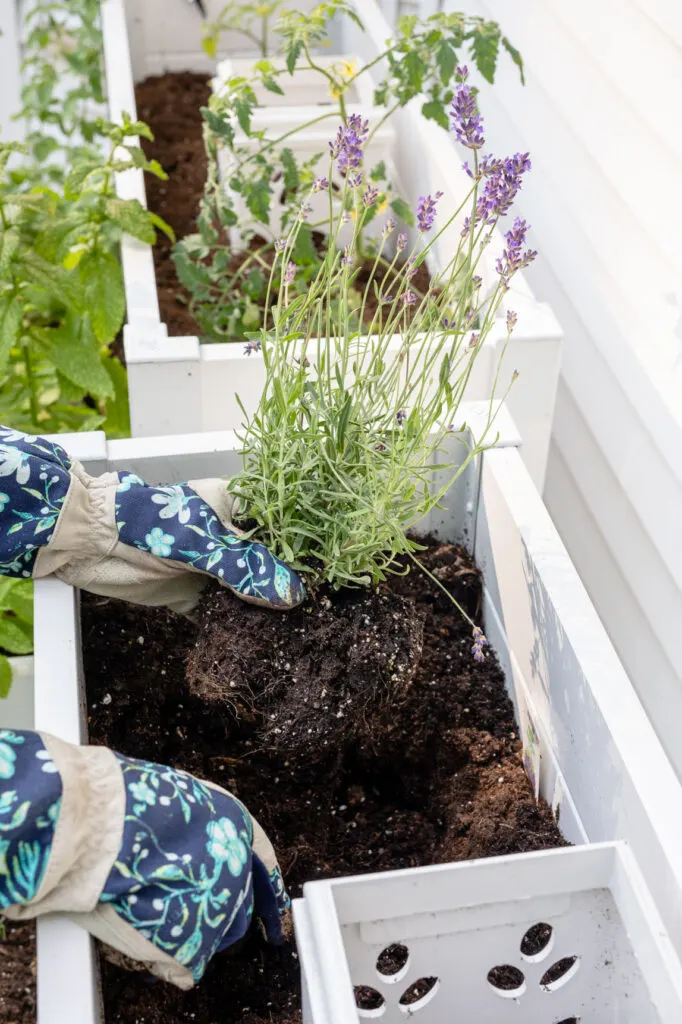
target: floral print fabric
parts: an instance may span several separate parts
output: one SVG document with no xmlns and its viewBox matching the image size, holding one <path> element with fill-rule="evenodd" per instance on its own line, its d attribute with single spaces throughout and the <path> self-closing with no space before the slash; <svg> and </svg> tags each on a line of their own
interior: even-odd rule
<svg viewBox="0 0 682 1024">
<path fill-rule="evenodd" d="M 303 587 L 298 577 L 261 544 L 244 539 L 225 527 L 215 513 L 192 488 L 185 484 L 150 488 L 135 474 L 123 474 L 117 489 L 116 518 L 120 541 L 161 558 L 169 558 L 210 574 L 242 596 L 275 606 L 289 607 L 299 603 L 304 597 Z"/>
<path fill-rule="evenodd" d="M 0 427 L 0 512 L 2 516 L 0 528 L 0 574 L 15 577 L 30 577 L 40 548 L 51 541 L 57 520 L 70 485 L 70 461 L 64 449 L 42 438 Z"/>
<path fill-rule="evenodd" d="M 25 904 L 35 898 L 46 871 L 61 805 L 62 789 L 61 779 L 53 762 L 38 735 L 31 732 L 0 729 L 0 910 L 14 904 Z"/>
<path fill-rule="evenodd" d="M 191 970 L 195 982 L 201 978 L 214 952 L 239 940 L 246 933 L 254 912 L 254 895 L 257 916 L 263 920 L 271 942 L 282 941 L 278 917 L 288 904 L 278 870 L 264 887 L 260 880 L 268 872 L 252 850 L 252 828 L 249 816 L 236 800 L 215 790 L 186 773 L 145 761 L 118 756 L 126 791 L 126 812 L 122 847 L 104 888 L 101 900 L 112 904 L 117 913 L 149 940 Z M 257 871 L 259 884 L 254 886 Z"/>
<path fill-rule="evenodd" d="M 195 981 L 200 980 L 213 953 L 241 939 L 255 914 L 263 924 L 270 943 L 282 942 L 280 916 L 289 905 L 279 868 L 268 870 L 252 849 L 252 822 L 239 801 L 206 785 L 187 773 L 142 760 L 115 755 L 122 774 L 126 800 L 122 844 L 99 897 L 139 933 L 190 970 Z M 33 901 L 45 876 L 62 804 L 62 779 L 38 733 L 0 729 L 0 909 Z"/>
</svg>

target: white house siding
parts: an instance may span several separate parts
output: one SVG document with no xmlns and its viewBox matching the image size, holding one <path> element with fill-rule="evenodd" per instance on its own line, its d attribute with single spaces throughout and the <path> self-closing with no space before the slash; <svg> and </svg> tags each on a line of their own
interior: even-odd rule
<svg viewBox="0 0 682 1024">
<path fill-rule="evenodd" d="M 550 302 L 565 331 L 563 365 L 545 494 L 547 504 L 618 651 L 678 771 L 682 774 L 682 745 L 678 738 L 682 699 L 682 206 L 678 199 L 682 180 L 682 6 L 674 0 L 477 0 L 446 1 L 441 7 L 495 17 L 525 58 L 527 83 L 524 89 L 507 59 L 501 59 L 495 86 L 479 83 L 491 149 L 501 153 L 530 149 L 534 168 L 521 198 L 519 212 L 533 224 L 533 241 L 540 254 L 528 280 L 538 298 Z"/>
</svg>

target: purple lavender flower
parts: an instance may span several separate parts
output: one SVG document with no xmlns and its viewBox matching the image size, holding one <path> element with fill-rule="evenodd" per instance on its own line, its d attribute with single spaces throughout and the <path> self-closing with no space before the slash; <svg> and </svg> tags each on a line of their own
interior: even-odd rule
<svg viewBox="0 0 682 1024">
<path fill-rule="evenodd" d="M 381 303 L 385 305 L 390 304 L 393 302 L 393 295 L 390 294 L 383 298 L 382 297 Z"/>
<path fill-rule="evenodd" d="M 474 331 L 471 335 L 469 342 L 469 348 L 474 349 L 477 347 L 480 339 L 480 333 Z"/>
<path fill-rule="evenodd" d="M 299 209 L 299 215 L 304 222 L 313 211 L 312 205 L 305 199 L 301 201 Z"/>
<path fill-rule="evenodd" d="M 361 164 L 363 157 L 363 146 L 366 141 L 369 130 L 368 121 L 364 119 L 358 114 L 352 114 L 349 118 L 347 124 L 340 126 L 335 139 L 329 143 L 332 158 L 338 161 L 339 170 L 343 173 L 356 168 Z"/>
<path fill-rule="evenodd" d="M 407 246 L 408 242 L 407 234 L 401 233 L 397 236 L 396 245 L 397 249 L 399 252 L 404 250 Z"/>
<path fill-rule="evenodd" d="M 472 88 L 461 81 L 457 87 L 456 93 L 450 108 L 451 127 L 460 143 L 469 149 L 479 149 L 484 145 L 483 120 L 478 110 L 474 93 Z M 460 71 L 467 71 L 463 67 Z"/>
<path fill-rule="evenodd" d="M 407 418 L 407 410 L 403 409 L 399 409 L 396 414 L 396 418 L 398 425 L 402 427 L 404 423 Z"/>
<path fill-rule="evenodd" d="M 484 176 L 486 180 L 482 195 L 478 198 L 476 213 L 476 222 L 492 223 L 498 218 L 505 215 L 510 209 L 522 185 L 522 176 L 532 167 L 528 154 L 517 154 L 512 157 L 489 162 L 485 169 Z"/>
<path fill-rule="evenodd" d="M 382 237 L 387 238 L 394 230 L 396 226 L 396 222 L 390 217 L 386 222 L 382 231 Z"/>
<path fill-rule="evenodd" d="M 248 342 L 244 347 L 244 354 L 248 356 L 255 352 L 256 353 L 261 351 L 261 340 L 253 340 Z"/>
<path fill-rule="evenodd" d="M 481 663 L 485 661 L 484 647 L 485 648 L 490 645 L 488 641 L 480 627 L 474 626 L 472 634 L 473 640 L 473 644 L 471 649 L 471 653 L 475 661 Z"/>
<path fill-rule="evenodd" d="M 349 175 L 347 179 L 348 185 L 352 189 L 360 187 L 362 185 L 364 176 L 363 172 L 359 172 L 354 175 Z"/>
<path fill-rule="evenodd" d="M 517 313 L 511 310 L 508 310 L 506 316 L 506 326 L 509 333 L 513 331 L 517 323 L 518 317 Z"/>
<path fill-rule="evenodd" d="M 284 282 L 286 286 L 293 283 L 297 269 L 297 267 L 295 263 L 290 260 L 284 274 Z"/>
<path fill-rule="evenodd" d="M 455 72 L 455 77 L 458 82 L 464 82 L 468 77 L 469 71 L 467 66 L 457 66 Z"/>
<path fill-rule="evenodd" d="M 286 239 L 281 237 L 276 239 L 274 245 L 275 251 L 279 253 L 283 252 L 286 247 Z"/>
<path fill-rule="evenodd" d="M 413 255 L 408 258 L 405 265 L 405 275 L 408 280 L 410 280 L 414 277 L 417 272 L 417 268 L 415 265 L 416 257 Z"/>
<path fill-rule="evenodd" d="M 509 280 L 515 272 L 530 264 L 537 255 L 537 251 L 530 249 L 524 249 L 528 227 L 526 221 L 520 218 L 516 218 L 512 229 L 505 233 L 506 247 L 503 251 L 502 257 L 497 260 L 496 269 L 502 279 L 505 289 L 509 288 Z"/>
<path fill-rule="evenodd" d="M 428 195 L 419 197 L 417 205 L 417 224 L 419 231 L 423 233 L 429 231 L 433 225 L 438 200 L 443 196 L 443 192 L 437 191 L 434 196 Z"/>
<path fill-rule="evenodd" d="M 351 249 L 351 245 L 347 244 L 344 249 L 344 254 L 341 259 L 341 265 L 352 266 L 354 262 L 354 255 Z"/>
<path fill-rule="evenodd" d="M 312 188 L 312 192 L 315 194 L 329 189 L 329 181 L 327 177 L 319 177 L 314 180 Z"/>
<path fill-rule="evenodd" d="M 374 186 L 368 186 L 363 195 L 362 200 L 365 207 L 370 208 L 377 202 L 379 195 L 379 189 Z"/>
<path fill-rule="evenodd" d="M 410 307 L 415 305 L 417 301 L 417 297 L 415 293 L 411 290 L 407 290 L 402 296 L 402 302 L 405 307 Z"/>
<path fill-rule="evenodd" d="M 472 287 L 476 290 L 480 289 L 482 285 L 482 277 L 479 275 L 473 275 L 471 281 Z"/>
</svg>

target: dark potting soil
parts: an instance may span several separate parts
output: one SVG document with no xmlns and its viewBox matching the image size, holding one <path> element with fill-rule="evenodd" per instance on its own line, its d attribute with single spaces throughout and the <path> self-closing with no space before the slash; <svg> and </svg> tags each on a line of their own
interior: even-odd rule
<svg viewBox="0 0 682 1024">
<path fill-rule="evenodd" d="M 179 239 L 195 232 L 197 215 L 206 177 L 206 160 L 202 138 L 202 119 L 199 108 L 208 104 L 210 93 L 210 77 L 190 72 L 177 72 L 148 78 L 136 86 L 136 102 L 138 117 L 150 125 L 155 136 L 154 142 L 142 141 L 147 157 L 157 159 L 168 175 L 168 181 L 163 181 L 146 174 L 145 185 L 149 209 L 169 222 Z M 199 330 L 187 307 L 189 295 L 179 283 L 171 256 L 172 244 L 160 231 L 153 252 L 157 281 L 161 318 L 167 325 L 171 336 L 197 335 Z"/>
<path fill-rule="evenodd" d="M 149 209 L 166 220 L 180 239 L 196 231 L 196 219 L 206 177 L 207 163 L 203 145 L 201 107 L 207 104 L 210 94 L 210 77 L 190 72 L 169 73 L 147 78 L 136 86 L 136 104 L 139 118 L 149 124 L 155 136 L 154 142 L 142 141 L 147 157 L 157 159 L 169 176 L 168 182 L 147 174 L 145 181 Z M 179 282 L 171 255 L 172 243 L 160 232 L 153 252 L 157 281 L 161 318 L 167 324 L 170 336 L 198 335 L 202 333 L 188 309 L 189 294 Z M 360 267 L 354 286 L 361 294 L 367 289 L 364 323 L 369 327 L 377 313 L 375 326 L 381 325 L 381 312 L 371 279 L 380 287 L 385 271 L 380 267 L 373 273 L 373 261 L 369 259 Z M 411 280 L 410 288 L 420 297 L 430 288 L 430 277 L 426 264 L 421 264 Z M 235 253 L 226 273 L 233 275 L 250 257 L 250 252 L 263 244 L 263 238 L 255 238 L 249 250 Z M 315 243 L 320 250 L 325 243 L 324 235 L 316 233 Z M 263 261 L 269 266 L 272 254 L 265 252 Z M 404 314 L 409 321 L 414 311 L 408 308 Z M 389 287 L 395 288 L 393 281 L 393 270 Z M 277 302 L 277 288 L 271 297 Z"/>
<path fill-rule="evenodd" d="M 0 935 L 0 1021 L 4 1024 L 34 1024 L 36 1017 L 36 950 L 35 927 L 34 922 L 18 923 L 6 921 L 4 925 L 4 936 Z"/>
<path fill-rule="evenodd" d="M 125 753 L 175 765 L 226 786 L 245 802 L 266 828 L 277 850 L 290 894 L 296 898 L 306 880 L 548 848 L 566 845 L 547 806 L 536 803 L 521 764 L 519 741 L 501 670 L 491 654 L 479 665 L 471 657 L 471 630 L 440 589 L 416 570 L 369 595 L 323 596 L 286 615 L 248 606 L 213 586 L 202 597 L 197 626 L 166 612 L 84 595 L 82 616 L 90 739 Z M 293 1024 L 300 1020 L 299 968 L 294 945 L 269 950 L 252 934 L 241 949 L 216 956 L 199 987 L 187 994 L 103 962 L 103 985 L 107 1024 Z M 475 619 L 478 615 L 481 592 L 478 572 L 462 549 L 434 543 L 423 558 L 429 568 Z M 392 974 L 404 964 L 404 946 L 386 949 L 380 967 Z M 418 988 L 403 995 L 408 1004 L 424 996 L 434 979 L 421 979 Z M 369 1010 L 375 990 L 365 985 L 356 997 Z"/>
</svg>

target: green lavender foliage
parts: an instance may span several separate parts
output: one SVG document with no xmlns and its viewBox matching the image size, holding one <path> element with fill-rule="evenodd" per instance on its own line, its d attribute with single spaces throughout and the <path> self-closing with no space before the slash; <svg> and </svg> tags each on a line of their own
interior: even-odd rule
<svg viewBox="0 0 682 1024">
<path fill-rule="evenodd" d="M 371 70 L 380 76 L 373 101 L 386 112 L 373 131 L 416 97 L 422 97 L 422 114 L 447 130 L 447 106 L 453 98 L 456 66 L 467 53 L 486 80 L 493 81 L 500 50 L 505 51 L 517 66 L 523 80 L 523 59 L 495 22 L 462 13 L 440 14 L 421 20 L 412 16 L 401 18 L 395 35 L 377 58 L 356 69 L 341 61 L 331 69 L 317 63 L 313 50 L 325 42 L 332 17 L 348 17 L 363 27 L 349 0 L 328 0 L 306 15 L 293 11 L 284 12 L 274 28 L 286 69 L 264 58 L 254 63 L 251 75 L 232 77 L 202 111 L 208 173 L 195 233 L 178 242 L 173 253 L 179 280 L 189 293 L 191 311 L 206 341 L 240 340 L 261 323 L 273 252 L 271 223 L 274 203 L 282 204 L 281 231 L 289 231 L 319 169 L 322 152 L 304 161 L 294 156 L 295 134 L 321 122 L 347 121 L 347 94 L 361 76 Z M 253 115 L 258 106 L 257 89 L 283 95 L 286 79 L 303 69 L 315 71 L 324 79 L 331 101 L 317 118 L 299 126 L 298 131 L 273 139 L 253 127 Z M 377 211 L 389 208 L 404 224 L 412 224 L 412 212 L 395 190 L 382 163 L 366 170 L 381 194 L 378 204 L 363 221 L 358 243 L 360 253 L 374 255 L 375 245 L 367 230 Z M 326 228 L 326 221 L 309 222 L 298 229 L 294 259 L 300 269 L 296 285 L 304 291 L 317 274 L 322 261 L 314 234 Z M 247 259 L 235 265 L 231 232 L 238 224 L 237 200 L 247 208 L 248 220 L 239 223 L 242 248 L 249 250 Z M 218 162 L 221 152 L 229 154 L 228 190 L 218 177 Z M 352 214 L 352 200 L 339 188 L 334 200 Z M 259 6 L 234 3 L 229 6 L 228 22 L 237 8 L 246 13 Z"/>
<path fill-rule="evenodd" d="M 279 287 L 277 303 L 263 328 L 251 335 L 252 358 L 264 358 L 266 381 L 259 407 L 240 432 L 244 470 L 228 485 L 238 499 L 244 517 L 256 522 L 254 534 L 297 570 L 336 587 L 369 585 L 398 570 L 397 556 L 412 555 L 419 546 L 407 533 L 438 503 L 473 458 L 496 441 L 491 433 L 496 413 L 506 394 L 491 396 L 487 424 L 475 441 L 463 428 L 459 408 L 476 360 L 489 333 L 512 273 L 505 270 L 491 294 L 481 294 L 478 267 L 497 219 L 477 223 L 475 213 L 481 179 L 476 174 L 468 197 L 458 210 L 449 212 L 449 224 L 465 210 L 471 216 L 456 253 L 434 282 L 436 290 L 422 299 L 412 320 L 404 312 L 414 301 L 408 272 L 400 265 L 388 231 L 383 235 L 381 252 L 386 251 L 392 269 L 376 298 L 388 312 L 381 324 L 376 318 L 364 337 L 354 326 L 368 300 L 371 286 L 357 295 L 354 259 L 365 213 L 359 188 L 344 187 L 353 197 L 357 214 L 353 242 L 343 257 L 335 243 L 341 224 L 332 218 L 328 226 L 328 245 L 318 275 L 303 295 L 291 288 L 292 256 L 303 220 L 295 222 L 273 267 L 268 290 Z M 409 257 L 415 267 L 425 260 L 433 242 L 414 247 Z M 329 315 L 331 295 L 338 296 L 339 316 L 333 325 Z M 508 317 L 508 337 L 516 320 Z"/>
</svg>

